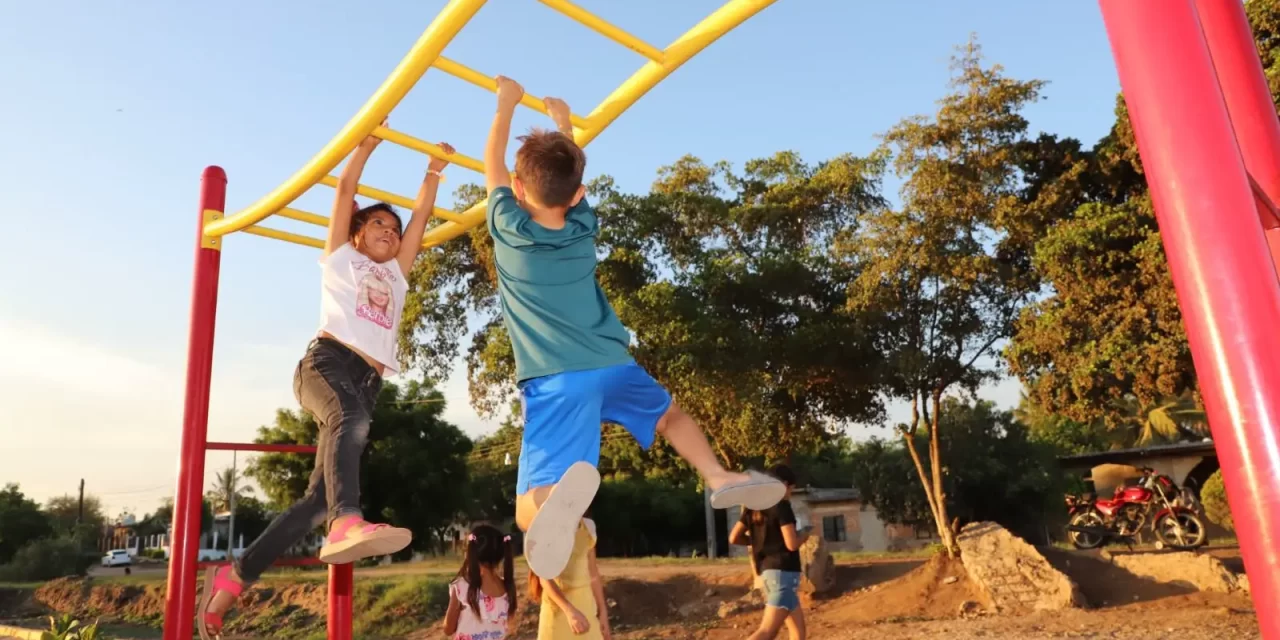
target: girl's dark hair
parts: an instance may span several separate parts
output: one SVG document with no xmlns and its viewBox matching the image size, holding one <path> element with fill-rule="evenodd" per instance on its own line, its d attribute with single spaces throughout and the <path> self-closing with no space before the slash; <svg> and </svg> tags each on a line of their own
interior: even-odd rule
<svg viewBox="0 0 1280 640">
<path fill-rule="evenodd" d="M 785 484 L 791 486 L 795 486 L 797 482 L 797 478 L 795 473 L 788 465 L 779 463 L 774 465 L 769 469 L 768 474 Z"/>
<path fill-rule="evenodd" d="M 516 606 L 513 551 L 510 537 L 491 525 L 476 525 L 469 534 L 463 564 L 457 575 L 468 583 L 467 601 L 476 617 L 480 617 L 479 594 L 482 581 L 481 566 L 494 566 L 500 563 L 504 566 L 503 577 L 508 605 L 508 616 L 514 615 Z"/>
<path fill-rule="evenodd" d="M 394 217 L 397 223 L 397 230 L 402 233 L 403 229 L 403 222 L 399 215 L 390 204 L 384 202 L 381 202 L 359 209 L 352 215 L 349 227 L 349 238 L 354 239 L 373 214 L 380 212 L 384 212 Z M 353 207 L 356 205 L 353 200 Z"/>
</svg>

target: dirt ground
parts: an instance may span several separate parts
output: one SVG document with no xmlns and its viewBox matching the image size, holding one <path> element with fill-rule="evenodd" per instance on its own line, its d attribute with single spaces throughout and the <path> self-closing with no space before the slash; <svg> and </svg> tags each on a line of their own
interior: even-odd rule
<svg viewBox="0 0 1280 640">
<path fill-rule="evenodd" d="M 908 640 L 944 633 L 948 640 L 1070 638 L 1214 640 L 1260 638 L 1251 602 L 1241 595 L 1197 592 L 1185 586 L 1160 584 L 1133 576 L 1093 554 L 1050 549 L 1045 554 L 1053 565 L 1068 574 L 1079 586 L 1090 608 L 1015 616 L 979 615 L 960 617 L 962 606 L 972 610 L 990 606 L 959 564 L 940 556 L 932 559 L 884 559 L 841 563 L 837 568 L 837 586 L 829 597 L 803 598 L 810 638 L 825 640 Z M 721 618 L 716 614 L 722 603 L 739 599 L 748 592 L 751 583 L 744 564 L 650 565 L 611 561 L 603 569 L 616 640 L 734 640 L 747 637 L 761 620 L 758 609 Z M 323 586 L 312 582 L 248 595 L 240 611 L 258 617 L 251 627 L 263 630 L 275 617 L 291 611 L 274 629 L 302 631 L 301 615 L 312 625 L 323 620 Z M 147 618 L 164 601 L 158 585 L 99 585 L 77 597 L 100 612 L 111 609 L 114 600 L 123 618 Z M 535 637 L 536 608 L 528 604 L 519 638 Z M 442 637 L 438 623 L 403 637 L 415 640 Z M 1232 550 L 1212 550 L 1230 569 L 1239 570 L 1238 553 Z M 155 632 L 141 629 L 133 636 L 123 628 L 114 630 L 119 638 L 152 638 Z M 237 638 L 272 637 L 277 633 L 258 635 L 246 630 Z M 62 592 L 66 597 L 75 596 L 76 588 L 69 584 Z M 439 573 L 422 567 L 409 573 Z"/>
</svg>

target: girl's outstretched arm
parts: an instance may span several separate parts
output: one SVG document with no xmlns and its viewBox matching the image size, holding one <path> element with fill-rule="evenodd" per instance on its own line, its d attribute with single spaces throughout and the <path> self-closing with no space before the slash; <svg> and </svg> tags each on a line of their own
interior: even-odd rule
<svg viewBox="0 0 1280 640">
<path fill-rule="evenodd" d="M 549 598 L 555 606 L 565 613 L 569 620 L 570 628 L 577 634 L 585 633 L 589 627 L 588 621 L 584 614 L 568 601 L 559 586 L 554 580 L 543 580 L 544 587 Z"/>
<path fill-rule="evenodd" d="M 444 631 L 447 636 L 452 637 L 457 630 L 462 607 L 456 592 L 455 586 L 451 584 L 449 589 L 450 597 L 445 619 L 445 627 Z"/>
<path fill-rule="evenodd" d="M 595 549 L 589 551 L 588 560 L 592 591 L 597 607 L 598 620 L 603 640 L 611 640 L 611 629 L 609 623 L 608 605 L 603 590 L 602 580 L 598 568 Z"/>
<path fill-rule="evenodd" d="M 433 214 L 442 171 L 450 162 L 432 156 L 415 201 L 410 219 L 404 231 L 397 259 L 404 274 L 408 276 L 418 253 L 421 249 L 422 238 L 429 220 Z M 456 151 L 449 144 L 443 142 L 438 145 L 451 156 Z"/>
<path fill-rule="evenodd" d="M 335 193 L 335 201 L 330 219 L 324 252 L 325 257 L 349 241 L 349 228 L 355 204 L 354 200 L 361 175 L 370 156 L 381 140 L 371 135 L 360 142 L 341 171 Z M 382 125 L 386 125 L 385 120 Z"/>
</svg>

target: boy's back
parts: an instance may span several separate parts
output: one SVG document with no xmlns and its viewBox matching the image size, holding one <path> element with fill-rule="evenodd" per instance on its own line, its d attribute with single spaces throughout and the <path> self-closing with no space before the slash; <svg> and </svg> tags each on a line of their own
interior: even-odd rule
<svg viewBox="0 0 1280 640">
<path fill-rule="evenodd" d="M 562 372 L 606 367 L 633 361 L 628 351 L 629 335 L 617 317 L 596 280 L 596 247 L 597 217 L 584 199 L 567 211 L 562 229 L 548 229 L 533 221 L 509 187 L 497 187 L 489 196 L 487 223 L 494 242 L 500 299 L 505 325 L 512 343 L 519 381 Z"/>
</svg>

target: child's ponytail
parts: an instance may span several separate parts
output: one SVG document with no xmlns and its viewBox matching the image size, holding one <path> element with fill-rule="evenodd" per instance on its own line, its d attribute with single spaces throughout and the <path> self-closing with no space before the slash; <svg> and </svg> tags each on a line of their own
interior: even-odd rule
<svg viewBox="0 0 1280 640">
<path fill-rule="evenodd" d="M 482 583 L 480 550 L 476 548 L 481 545 L 474 530 L 469 536 L 468 549 L 465 568 L 468 573 L 467 577 L 468 587 L 467 601 L 474 615 L 481 617 L 478 597 Z"/>
<path fill-rule="evenodd" d="M 512 538 L 509 534 L 503 537 L 504 555 L 504 584 L 508 602 L 508 617 L 515 616 L 517 595 L 516 592 L 516 584 L 514 574 L 514 556 Z"/>
</svg>

